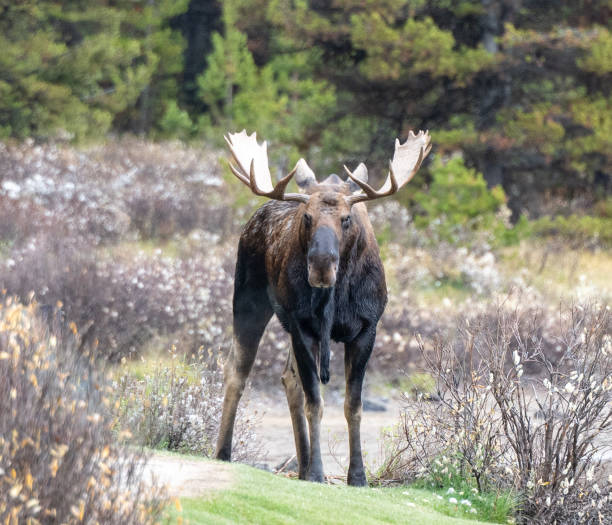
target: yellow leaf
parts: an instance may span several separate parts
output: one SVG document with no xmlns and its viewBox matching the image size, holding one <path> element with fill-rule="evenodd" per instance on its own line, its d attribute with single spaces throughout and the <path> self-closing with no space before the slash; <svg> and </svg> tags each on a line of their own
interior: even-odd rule
<svg viewBox="0 0 612 525">
<path fill-rule="evenodd" d="M 100 461 L 99 464 L 100 467 L 104 474 L 109 475 L 113 472 L 111 470 L 104 462 Z"/>
<path fill-rule="evenodd" d="M 36 389 L 37 386 L 38 388 L 38 384 L 36 375 L 32 373 L 29 379 L 30 379 L 30 381 Z"/>
<path fill-rule="evenodd" d="M 0 360 L 8 359 L 10 356 L 11 355 L 7 352 L 3 351 L 4 352 L 0 352 Z"/>
<path fill-rule="evenodd" d="M 55 477 L 58 470 L 59 466 L 57 459 L 53 459 L 49 467 L 51 472 L 52 477 Z"/>
<path fill-rule="evenodd" d="M 90 488 L 96 486 L 96 481 L 94 477 L 92 476 L 89 477 L 86 488 L 89 491 Z"/>
<path fill-rule="evenodd" d="M 30 490 L 31 492 L 33 485 L 33 478 L 30 472 L 28 472 L 25 477 L 25 484 L 29 491 Z"/>
<path fill-rule="evenodd" d="M 73 334 L 76 335 L 78 331 L 77 328 L 76 324 L 73 322 L 72 321 L 69 325 L 69 327 Z"/>
<path fill-rule="evenodd" d="M 9 494 L 12 498 L 16 498 L 20 493 L 22 488 L 22 484 L 16 484 L 18 485 L 14 485 L 9 492 Z"/>
<path fill-rule="evenodd" d="M 54 457 L 58 458 L 62 458 L 66 453 L 69 449 L 69 447 L 68 446 L 64 444 L 60 444 L 50 450 L 50 454 Z"/>
<path fill-rule="evenodd" d="M 182 507 L 179 499 L 178 498 L 174 498 L 174 504 L 178 512 L 182 512 Z"/>
</svg>

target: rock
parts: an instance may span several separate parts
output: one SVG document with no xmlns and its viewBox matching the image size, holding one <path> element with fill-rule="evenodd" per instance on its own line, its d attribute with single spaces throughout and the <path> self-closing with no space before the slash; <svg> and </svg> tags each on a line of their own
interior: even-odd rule
<svg viewBox="0 0 612 525">
<path fill-rule="evenodd" d="M 363 411 L 378 412 L 383 412 L 387 410 L 386 405 L 381 401 L 374 401 L 370 399 L 364 399 L 362 402 L 362 407 Z"/>
<path fill-rule="evenodd" d="M 284 460 L 279 463 L 273 470 L 278 473 L 279 472 L 298 472 L 298 464 L 297 457 L 294 455 L 288 457 Z"/>
</svg>

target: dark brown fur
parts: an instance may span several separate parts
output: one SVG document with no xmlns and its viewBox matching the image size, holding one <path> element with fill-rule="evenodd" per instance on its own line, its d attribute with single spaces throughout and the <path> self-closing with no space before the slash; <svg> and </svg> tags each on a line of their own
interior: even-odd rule
<svg viewBox="0 0 612 525">
<path fill-rule="evenodd" d="M 344 198 L 351 192 L 347 184 L 323 184 L 308 188 L 311 195 L 308 203 L 272 201 L 261 207 L 246 224 L 239 243 L 234 290 L 234 320 L 235 344 L 225 368 L 226 390 L 223 415 L 217 450 L 217 458 L 230 460 L 233 424 L 237 405 L 255 357 L 260 338 L 271 316 L 275 314 L 291 337 L 292 347 L 282 379 L 287 395 L 295 436 L 300 478 L 323 481 L 323 473 L 320 453 L 319 428 L 323 405 L 319 390 L 319 381 L 326 382 L 329 378 L 329 338 L 345 344 L 345 364 L 346 386 L 345 413 L 349 428 L 350 459 L 348 482 L 353 485 L 364 485 L 366 480 L 362 459 L 359 432 L 361 413 L 361 392 L 365 369 L 373 347 L 377 324 L 387 300 L 384 272 L 373 230 L 364 204 L 349 205 Z"/>
</svg>

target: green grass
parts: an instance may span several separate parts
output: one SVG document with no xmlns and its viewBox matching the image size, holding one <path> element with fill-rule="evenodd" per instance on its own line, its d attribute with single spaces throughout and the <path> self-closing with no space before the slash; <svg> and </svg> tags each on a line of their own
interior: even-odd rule
<svg viewBox="0 0 612 525">
<path fill-rule="evenodd" d="M 182 512 L 178 512 L 173 508 L 170 523 L 180 518 L 191 524 L 310 524 L 401 524 L 412 523 L 422 525 L 456 525 L 476 523 L 469 518 L 477 518 L 478 514 L 470 514 L 468 507 L 449 503 L 447 496 L 440 499 L 432 492 L 423 489 L 409 488 L 355 488 L 342 485 L 334 486 L 310 483 L 277 476 L 242 465 L 233 465 L 236 481 L 233 488 L 201 498 L 186 498 L 181 500 Z"/>
</svg>

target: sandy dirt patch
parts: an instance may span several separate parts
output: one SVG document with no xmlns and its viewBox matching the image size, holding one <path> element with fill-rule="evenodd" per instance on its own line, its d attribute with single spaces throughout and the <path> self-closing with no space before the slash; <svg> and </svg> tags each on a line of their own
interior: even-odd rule
<svg viewBox="0 0 612 525">
<path fill-rule="evenodd" d="M 264 412 L 260 423 L 257 428 L 257 435 L 262 444 L 264 450 L 267 451 L 265 464 L 272 469 L 295 454 L 295 446 L 289 411 L 286 404 L 279 402 L 267 407 L 262 407 Z M 325 475 L 345 475 L 344 469 L 348 467 L 349 450 L 347 425 L 342 405 L 327 403 L 324 408 L 321 431 L 322 457 Z M 378 460 L 380 453 L 380 443 L 381 431 L 397 423 L 399 419 L 399 412 L 400 406 L 398 402 L 391 401 L 386 404 L 387 410 L 383 412 L 376 412 L 364 411 L 362 415 L 361 434 L 364 457 L 365 462 L 371 464 Z"/>
<path fill-rule="evenodd" d="M 144 479 L 156 479 L 160 485 L 165 485 L 171 497 L 198 497 L 231 487 L 234 481 L 232 472 L 229 465 L 218 461 L 202 461 L 190 459 L 185 459 L 175 455 L 153 455 L 146 464 Z"/>
</svg>

